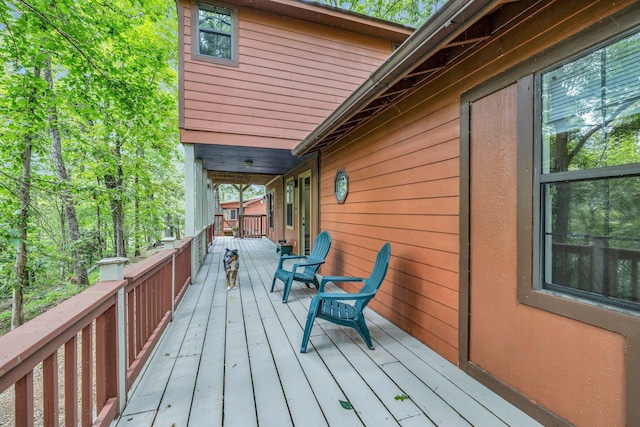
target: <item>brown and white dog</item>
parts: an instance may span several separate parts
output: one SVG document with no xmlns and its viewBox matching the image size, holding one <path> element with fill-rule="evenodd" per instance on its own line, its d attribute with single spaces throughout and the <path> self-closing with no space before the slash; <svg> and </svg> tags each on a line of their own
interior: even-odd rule
<svg viewBox="0 0 640 427">
<path fill-rule="evenodd" d="M 239 255 L 237 249 L 232 249 L 227 248 L 224 257 L 224 263 L 226 276 L 226 280 L 227 290 L 230 290 L 231 288 L 236 289 L 236 284 L 239 265 Z"/>
</svg>

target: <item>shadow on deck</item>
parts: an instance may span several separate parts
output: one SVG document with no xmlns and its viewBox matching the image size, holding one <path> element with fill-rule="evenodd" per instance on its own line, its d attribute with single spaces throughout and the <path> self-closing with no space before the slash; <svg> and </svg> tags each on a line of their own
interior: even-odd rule
<svg viewBox="0 0 640 427">
<path fill-rule="evenodd" d="M 277 283 L 278 292 L 269 292 L 278 257 L 275 244 L 265 239 L 239 239 L 216 237 L 201 269 L 188 291 L 144 372 L 132 389 L 122 416 L 112 426 L 314 426 L 432 426 L 521 426 L 539 424 L 425 346 L 369 309 L 367 319 L 375 349 L 369 351 L 356 332 L 320 320 L 314 327 L 306 355 L 299 352 L 308 306 L 314 291 L 294 283 L 288 305 L 281 302 L 282 283 Z M 238 248 L 241 254 L 238 290 L 226 291 L 222 258 L 225 247 Z M 345 409 L 340 402 L 349 402 L 354 409 Z"/>
</svg>

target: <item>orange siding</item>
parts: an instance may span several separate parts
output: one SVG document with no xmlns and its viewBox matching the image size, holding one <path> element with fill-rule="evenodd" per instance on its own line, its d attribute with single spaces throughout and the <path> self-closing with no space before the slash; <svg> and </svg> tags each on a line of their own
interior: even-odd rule
<svg viewBox="0 0 640 427">
<path fill-rule="evenodd" d="M 450 105 L 419 118 L 398 116 L 391 127 L 380 128 L 367 136 L 365 151 L 358 143 L 327 151 L 322 158 L 321 206 L 322 228 L 332 233 L 334 243 L 325 267 L 333 274 L 366 275 L 370 271 L 377 251 L 386 240 L 392 243 L 392 260 L 386 282 L 370 306 L 423 341 L 452 361 L 457 360 L 459 238 L 458 234 L 459 188 L 458 159 L 459 155 L 458 104 Z M 350 184 L 346 203 L 337 205 L 333 193 L 335 171 L 341 167 L 346 167 Z"/>
<path fill-rule="evenodd" d="M 555 1 L 530 14 L 518 28 L 488 43 L 459 65 L 448 68 L 429 85 L 379 116 L 376 121 L 356 131 L 343 142 L 324 151 L 321 160 L 321 190 L 322 228 L 332 232 L 334 243 L 324 270 L 327 274 L 363 275 L 369 272 L 377 249 L 387 240 L 393 245 L 390 271 L 379 293 L 370 306 L 453 362 L 458 363 L 459 218 L 459 99 L 463 93 L 633 2 L 629 0 L 620 3 L 581 1 L 570 2 Z M 515 139 L 505 140 L 503 145 L 494 145 L 496 135 L 503 135 L 504 129 L 494 130 L 481 141 L 472 139 L 471 145 L 490 149 L 472 163 L 471 172 L 483 166 L 487 174 L 481 186 L 473 174 L 471 185 L 472 202 L 471 215 L 477 209 L 481 211 L 471 224 L 473 238 L 471 296 L 470 360 L 510 386 L 576 425 L 623 425 L 625 414 L 625 338 L 621 335 L 517 303 L 516 291 L 515 202 Z M 345 205 L 336 204 L 333 194 L 335 172 L 344 166 L 351 180 Z M 497 110 L 488 103 L 488 111 L 479 122 L 495 122 L 501 114 L 516 113 L 513 104 Z M 509 191 L 494 198 L 495 185 L 506 187 Z M 513 132 L 516 118 L 512 114 L 507 120 Z M 483 105 L 473 104 L 472 112 L 482 111 Z"/>
<path fill-rule="evenodd" d="M 625 339 L 621 335 L 541 310 L 518 304 L 516 287 L 517 277 L 516 201 L 517 91 L 515 85 L 474 103 L 472 108 L 471 149 L 471 262 L 470 293 L 471 297 L 470 336 L 470 360 L 518 390 L 522 390 L 538 402 L 577 426 L 625 426 Z"/>
<path fill-rule="evenodd" d="M 184 121 L 183 142 L 200 142 L 191 131 L 207 132 L 206 142 L 228 144 L 227 135 L 234 135 L 233 144 L 256 146 L 255 137 L 270 138 L 261 145 L 292 148 L 320 123 L 385 60 L 391 50 L 391 42 L 303 21 L 245 9 L 239 10 L 239 67 L 229 67 L 191 59 L 191 16 L 190 3 L 186 1 L 184 15 Z"/>
<path fill-rule="evenodd" d="M 585 27 L 623 6 L 582 1 L 582 9 L 573 2 L 557 2 L 530 15 L 521 27 L 487 44 L 459 66 L 450 67 L 425 88 L 401 102 L 394 108 L 378 117 L 376 121 L 351 135 L 348 142 L 326 150 L 322 155 L 321 188 L 322 229 L 331 231 L 335 241 L 326 266 L 331 274 L 366 274 L 367 270 L 354 267 L 355 259 L 363 259 L 372 262 L 374 251 L 387 240 L 392 243 L 391 271 L 379 295 L 370 306 L 410 332 L 454 363 L 458 361 L 457 313 L 458 267 L 459 259 L 457 213 L 459 202 L 459 98 L 462 93 Z M 349 194 L 344 205 L 336 205 L 333 190 L 335 171 L 345 166 L 350 180 Z"/>
</svg>

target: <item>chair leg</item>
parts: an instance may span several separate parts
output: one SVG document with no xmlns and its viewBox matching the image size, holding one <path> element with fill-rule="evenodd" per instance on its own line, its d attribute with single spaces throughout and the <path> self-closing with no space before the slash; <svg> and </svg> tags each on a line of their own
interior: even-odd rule
<svg viewBox="0 0 640 427">
<path fill-rule="evenodd" d="M 276 278 L 275 275 L 272 282 L 272 284 L 270 292 L 273 292 L 274 290 Z"/>
<path fill-rule="evenodd" d="M 368 328 L 366 325 L 364 317 L 360 316 L 358 320 L 355 321 L 356 326 L 355 328 L 358 332 L 370 350 L 374 350 L 374 349 Z"/>
<path fill-rule="evenodd" d="M 288 297 L 291 290 L 293 280 L 293 276 L 291 275 L 284 284 L 283 295 L 282 301 L 283 303 L 287 303 Z"/>
<path fill-rule="evenodd" d="M 305 353 L 307 348 L 308 342 L 310 335 L 319 307 L 320 302 L 318 298 L 314 297 L 311 302 L 308 314 L 304 332 L 300 352 Z"/>
</svg>

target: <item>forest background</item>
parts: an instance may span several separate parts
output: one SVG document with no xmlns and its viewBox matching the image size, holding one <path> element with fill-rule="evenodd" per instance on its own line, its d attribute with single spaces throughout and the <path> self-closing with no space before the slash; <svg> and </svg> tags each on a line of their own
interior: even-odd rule
<svg viewBox="0 0 640 427">
<path fill-rule="evenodd" d="M 184 185 L 182 148 L 179 142 L 177 75 L 178 46 L 176 4 L 174 0 L 107 0 L 87 2 L 72 0 L 0 0 L 0 62 L 4 69 L 0 76 L 0 334 L 18 326 L 46 309 L 79 292 L 97 280 L 97 272 L 90 274 L 96 261 L 108 256 L 144 257 L 164 235 L 181 236 L 184 224 Z M 417 27 L 447 0 L 404 0 L 330 1 L 321 3 Z M 233 187 L 221 187 L 220 200 L 239 199 Z M 250 197 L 261 191 L 254 188 Z"/>
</svg>

